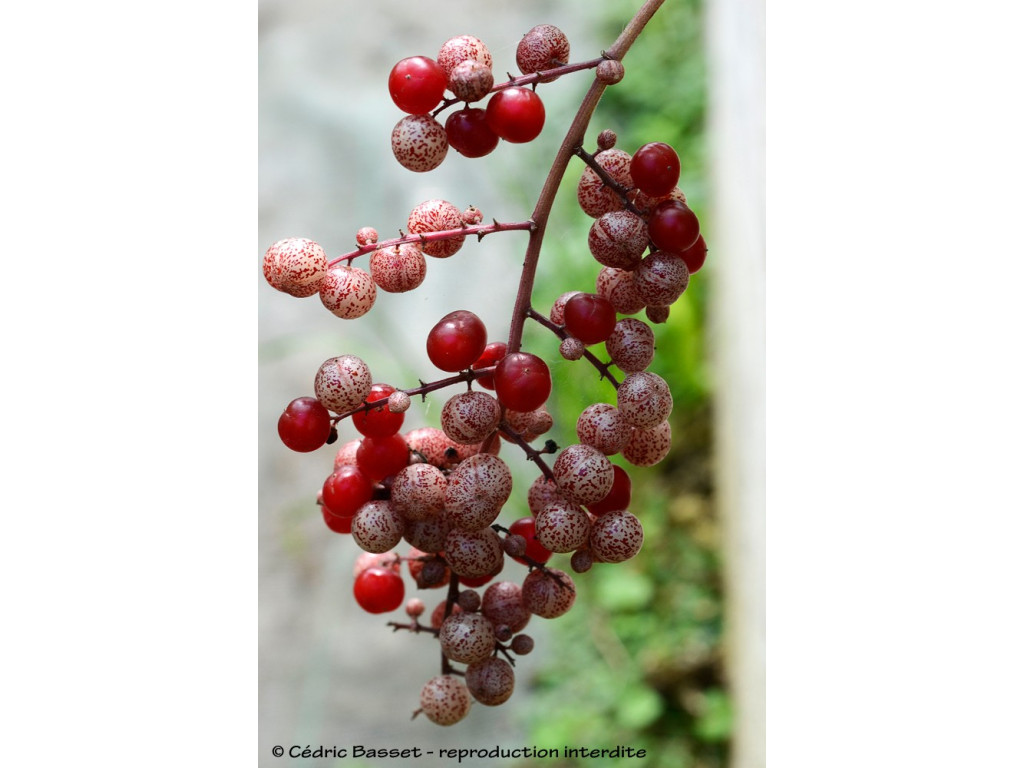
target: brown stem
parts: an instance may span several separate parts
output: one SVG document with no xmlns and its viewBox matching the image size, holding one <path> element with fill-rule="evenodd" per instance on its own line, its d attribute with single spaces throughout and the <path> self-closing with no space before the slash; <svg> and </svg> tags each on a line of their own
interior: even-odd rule
<svg viewBox="0 0 1024 768">
<path fill-rule="evenodd" d="M 520 351 L 527 312 L 531 306 L 532 293 L 545 230 L 554 200 L 567 167 L 577 148 L 582 146 L 586 130 L 606 86 L 595 79 L 583 100 L 559 148 L 543 186 L 531 219 L 536 225 L 531 231 L 518 292 L 513 309 L 507 351 L 511 353 Z M 646 0 L 611 47 L 605 51 L 604 58 L 621 61 L 646 25 L 665 0 Z"/>
<path fill-rule="evenodd" d="M 413 389 L 401 390 L 411 397 L 419 395 L 424 396 L 429 393 L 458 383 L 469 382 L 486 375 L 493 374 L 496 366 L 489 366 L 476 369 L 468 369 L 454 376 L 428 383 L 421 382 L 421 386 Z M 389 397 L 384 397 L 370 401 L 366 401 L 362 404 L 340 415 L 331 417 L 332 421 L 336 423 L 355 414 L 381 407 L 387 404 Z"/>
<path fill-rule="evenodd" d="M 590 350 L 584 349 L 583 353 L 583 357 L 589 361 L 597 370 L 602 378 L 607 378 L 617 390 L 619 386 L 619 382 L 610 369 L 611 363 L 602 363 Z M 568 338 L 570 335 L 563 327 L 556 324 L 547 317 L 532 308 L 527 308 L 527 316 L 542 325 L 548 328 L 562 339 Z"/>
</svg>

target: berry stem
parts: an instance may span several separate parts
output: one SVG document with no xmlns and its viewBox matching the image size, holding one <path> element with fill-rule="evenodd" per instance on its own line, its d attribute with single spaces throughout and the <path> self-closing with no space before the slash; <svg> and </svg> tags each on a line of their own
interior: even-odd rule
<svg viewBox="0 0 1024 768">
<path fill-rule="evenodd" d="M 613 179 L 604 167 L 602 167 L 593 154 L 588 153 L 582 146 L 577 148 L 575 154 L 583 160 L 596 174 L 600 178 L 604 185 L 611 189 L 618 195 L 623 203 L 625 208 L 638 216 L 642 216 L 641 213 L 629 199 L 629 193 L 631 190 L 623 186 Z"/>
<path fill-rule="evenodd" d="M 535 463 L 549 480 L 555 481 L 555 477 L 552 470 L 541 457 L 545 454 L 554 452 L 546 449 L 542 451 L 534 448 L 530 445 L 520 433 L 511 428 L 507 422 L 503 419 L 500 423 L 498 429 L 523 450 L 526 455 L 527 459 Z"/>
<path fill-rule="evenodd" d="M 409 243 L 427 243 L 461 236 L 476 235 L 479 241 L 485 236 L 497 232 L 523 230 L 530 231 L 535 226 L 533 222 L 528 220 L 523 222 L 503 223 L 495 221 L 491 224 L 469 225 L 454 229 L 407 235 L 366 245 L 341 255 L 329 262 L 327 267 L 333 267 L 344 261 L 350 262 L 357 257 L 384 248 L 393 247 Z"/>
<path fill-rule="evenodd" d="M 531 307 L 532 293 L 545 230 L 558 189 L 571 159 L 582 144 L 588 126 L 606 85 L 595 79 L 583 100 L 559 148 L 543 186 L 531 219 L 536 224 L 531 230 L 518 292 L 513 309 L 507 350 L 509 354 L 520 351 L 525 321 Z M 648 22 L 666 0 L 646 0 L 610 48 L 605 51 L 602 58 L 621 61 Z"/>
<path fill-rule="evenodd" d="M 428 383 L 421 382 L 421 386 L 414 389 L 400 390 L 411 397 L 419 395 L 425 399 L 426 394 L 458 383 L 471 382 L 482 376 L 492 374 L 497 366 L 489 366 L 476 369 L 468 369 L 454 376 Z M 367 401 L 353 409 L 337 416 L 332 416 L 331 420 L 336 423 L 355 414 L 384 406 L 388 403 L 389 396 L 370 401 Z"/>
<path fill-rule="evenodd" d="M 609 380 L 617 390 L 619 386 L 619 382 L 610 369 L 611 363 L 603 363 L 591 352 L 587 349 L 584 349 L 583 355 L 598 371 L 601 377 Z M 548 318 L 531 307 L 527 308 L 527 316 L 549 329 L 563 340 L 571 335 L 562 327 L 554 323 Z"/>
</svg>

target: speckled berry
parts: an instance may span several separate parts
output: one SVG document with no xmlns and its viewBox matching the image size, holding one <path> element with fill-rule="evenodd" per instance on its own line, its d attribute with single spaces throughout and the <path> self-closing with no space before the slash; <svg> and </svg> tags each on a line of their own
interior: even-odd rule
<svg viewBox="0 0 1024 768">
<path fill-rule="evenodd" d="M 441 67 L 446 77 L 450 79 L 451 74 L 460 63 L 469 60 L 475 60 L 489 68 L 493 68 L 493 58 L 487 47 L 479 38 L 469 35 L 461 35 L 448 39 L 441 47 L 436 61 Z"/>
<path fill-rule="evenodd" d="M 440 516 L 445 507 L 445 491 L 447 487 L 447 478 L 441 470 L 431 464 L 417 463 L 405 466 L 394 475 L 391 486 L 391 502 L 406 520 L 423 520 Z"/>
<path fill-rule="evenodd" d="M 479 613 L 470 613 L 465 611 L 451 615 L 442 622 L 438 637 L 442 652 L 449 660 L 461 663 L 470 663 L 481 661 L 494 653 L 495 640 L 493 626 L 489 619 Z"/>
<path fill-rule="evenodd" d="M 671 424 L 667 420 L 649 429 L 634 429 L 622 452 L 623 457 L 634 466 L 652 466 L 663 460 L 668 454 L 671 448 Z"/>
<path fill-rule="evenodd" d="M 570 336 L 562 340 L 559 347 L 559 353 L 565 359 L 571 361 L 575 361 L 582 358 L 586 350 L 586 345 L 580 340 L 574 337 Z"/>
<path fill-rule="evenodd" d="M 361 268 L 341 265 L 328 271 L 322 281 L 319 293 L 322 304 L 335 316 L 345 319 L 354 319 L 365 315 L 374 305 L 376 298 L 376 287 L 370 274 Z"/>
<path fill-rule="evenodd" d="M 485 591 L 482 599 L 481 612 L 486 617 L 495 625 L 504 625 L 509 627 L 514 633 L 522 630 L 528 623 L 532 614 L 522 604 L 520 584 L 510 581 L 500 581 L 489 585 Z"/>
<path fill-rule="evenodd" d="M 510 410 L 506 410 L 505 419 L 511 429 L 517 433 L 527 442 L 531 442 L 551 429 L 553 425 L 553 418 L 545 405 L 534 410 L 525 412 Z"/>
<path fill-rule="evenodd" d="M 457 99 L 469 103 L 479 101 L 489 93 L 494 83 L 494 76 L 491 67 L 473 58 L 462 62 L 454 67 L 448 79 L 448 86 Z"/>
<path fill-rule="evenodd" d="M 511 472 L 503 460 L 490 454 L 477 454 L 466 459 L 449 473 L 445 496 L 446 515 L 453 526 L 468 531 L 476 531 L 492 524 L 511 494 L 513 482 Z"/>
<path fill-rule="evenodd" d="M 515 675 L 512 666 L 504 658 L 492 657 L 469 665 L 465 672 L 465 679 L 466 685 L 471 694 L 479 703 L 489 706 L 497 706 L 507 701 L 511 696 L 514 690 Z"/>
<path fill-rule="evenodd" d="M 442 428 L 446 435 L 459 444 L 473 444 L 480 443 L 496 429 L 501 418 L 501 407 L 496 398 L 484 392 L 476 391 L 467 391 L 455 395 L 448 399 L 442 408 L 440 419 Z"/>
<path fill-rule="evenodd" d="M 361 507 L 352 520 L 352 537 L 363 550 L 374 553 L 388 552 L 401 542 L 404 530 L 404 522 L 402 517 L 388 500 L 375 500 L 366 503 Z"/>
<path fill-rule="evenodd" d="M 645 370 L 653 360 L 655 349 L 655 338 L 650 326 L 637 318 L 621 318 L 604 344 L 613 363 L 623 371 L 629 373 Z"/>
<path fill-rule="evenodd" d="M 417 243 L 406 243 L 401 245 L 376 250 L 371 255 L 369 261 L 370 274 L 378 287 L 389 293 L 403 293 L 418 287 L 426 277 L 426 261 L 421 246 Z"/>
<path fill-rule="evenodd" d="M 629 438 L 632 428 L 623 418 L 616 407 L 605 403 L 596 403 L 585 408 L 578 418 L 576 425 L 576 433 L 581 443 L 592 446 L 606 455 L 618 454 Z"/>
<path fill-rule="evenodd" d="M 584 545 L 588 540 L 591 524 L 587 513 L 580 505 L 570 502 L 561 502 L 555 501 L 543 508 L 536 518 L 535 535 L 538 541 L 548 550 L 555 553 L 570 553 Z"/>
<path fill-rule="evenodd" d="M 625 421 L 637 429 L 650 429 L 668 418 L 673 408 L 673 399 L 671 391 L 667 383 L 661 376 L 649 371 L 641 371 L 627 375 L 617 390 L 617 405 Z"/>
<path fill-rule="evenodd" d="M 565 34 L 558 28 L 549 24 L 542 24 L 532 28 L 519 42 L 516 53 L 516 62 L 521 72 L 526 75 L 554 68 L 569 62 L 570 44 Z M 549 82 L 557 78 L 550 76 L 539 81 Z"/>
<path fill-rule="evenodd" d="M 641 549 L 644 537 L 643 527 L 637 517 L 627 510 L 615 510 L 607 513 L 595 519 L 592 524 L 589 540 L 590 550 L 594 557 L 602 562 L 619 563 L 634 557 Z"/>
<path fill-rule="evenodd" d="M 378 233 L 376 229 L 372 227 L 361 227 L 356 234 L 356 242 L 359 247 L 364 247 L 378 242 Z"/>
<path fill-rule="evenodd" d="M 605 85 L 614 85 L 621 81 L 624 77 L 625 72 L 623 64 L 619 61 L 606 59 L 597 66 L 595 74 L 598 81 Z"/>
<path fill-rule="evenodd" d="M 403 413 L 408 410 L 411 405 L 411 399 L 409 395 L 403 391 L 399 390 L 392 393 L 389 397 L 387 406 L 389 411 L 394 414 Z"/>
<path fill-rule="evenodd" d="M 320 367 L 314 379 L 314 391 L 318 400 L 328 409 L 340 414 L 348 411 L 361 404 L 369 394 L 373 383 L 370 371 L 365 362 L 353 355 L 343 355 L 326 360 Z"/>
<path fill-rule="evenodd" d="M 649 321 L 655 324 L 665 323 L 669 317 L 670 311 L 670 306 L 651 306 L 645 308 L 645 314 Z"/>
<path fill-rule="evenodd" d="M 548 504 L 557 500 L 566 500 L 565 496 L 559 489 L 556 483 L 542 474 L 534 480 L 527 492 L 527 501 L 531 514 L 535 516 Z"/>
<path fill-rule="evenodd" d="M 645 303 L 636 288 L 633 272 L 610 267 L 602 267 L 595 282 L 595 292 L 608 300 L 619 314 L 635 314 L 645 307 Z"/>
<path fill-rule="evenodd" d="M 446 538 L 444 550 L 446 558 L 452 571 L 461 577 L 474 578 L 486 576 L 498 571 L 504 560 L 504 554 L 498 534 L 491 527 L 484 527 L 478 530 L 469 531 L 454 527 Z"/>
<path fill-rule="evenodd" d="M 439 199 L 432 199 L 423 202 L 416 206 L 409 215 L 407 225 L 410 234 L 423 234 L 442 231 L 461 229 L 464 225 L 462 212 L 452 203 Z M 456 235 L 446 239 L 422 244 L 423 253 L 438 258 L 446 258 L 451 256 L 461 248 L 465 239 L 464 235 Z"/>
<path fill-rule="evenodd" d="M 646 224 L 643 219 L 630 211 L 610 211 L 602 215 L 591 226 L 588 237 L 588 246 L 595 260 L 602 265 L 627 270 L 633 270 L 638 266 L 649 244 Z"/>
<path fill-rule="evenodd" d="M 568 574 L 561 570 L 547 567 L 545 570 L 535 569 L 526 576 L 522 584 L 522 599 L 524 607 L 533 614 L 547 619 L 556 618 L 568 612 L 575 602 L 576 591 L 574 582 Z"/>
<path fill-rule="evenodd" d="M 645 257 L 634 272 L 634 282 L 638 294 L 644 301 L 647 306 L 668 306 L 675 302 L 688 286 L 689 280 L 689 271 L 684 260 L 678 255 L 664 251 L 658 251 Z"/>
<path fill-rule="evenodd" d="M 596 219 L 605 213 L 624 209 L 624 203 L 616 192 L 605 184 L 592 168 L 587 167 L 581 176 L 577 189 L 577 198 L 583 212 Z M 597 153 L 594 157 L 596 162 L 606 171 L 615 182 L 628 189 L 633 186 L 629 171 L 631 155 L 623 150 L 613 148 Z"/>
<path fill-rule="evenodd" d="M 451 527 L 446 518 L 439 516 L 439 517 L 423 520 L 406 520 L 403 536 L 404 540 L 414 547 L 426 553 L 435 554 L 443 551 L 446 539 Z"/>
<path fill-rule="evenodd" d="M 307 238 L 295 238 L 282 239 L 271 245 L 265 253 L 263 263 L 263 274 L 268 283 L 277 290 L 302 298 L 317 294 L 328 267 L 326 255 L 322 247 L 317 243 Z"/>
<path fill-rule="evenodd" d="M 448 150 L 447 136 L 444 127 L 429 115 L 408 115 L 400 120 L 394 127 L 391 137 L 391 144 L 394 156 L 403 167 L 414 172 L 425 172 L 435 169 L 443 162 Z"/>
<path fill-rule="evenodd" d="M 429 680 L 422 688 L 420 694 L 420 708 L 430 721 L 439 725 L 448 726 L 460 721 L 468 714 L 473 699 L 464 683 L 453 675 L 440 675 Z"/>
<path fill-rule="evenodd" d="M 599 450 L 591 446 L 577 443 L 567 446 L 559 455 L 552 468 L 553 475 L 560 491 L 569 500 L 585 505 L 603 499 L 611 489 L 614 479 L 614 474 L 610 460 Z"/>
</svg>

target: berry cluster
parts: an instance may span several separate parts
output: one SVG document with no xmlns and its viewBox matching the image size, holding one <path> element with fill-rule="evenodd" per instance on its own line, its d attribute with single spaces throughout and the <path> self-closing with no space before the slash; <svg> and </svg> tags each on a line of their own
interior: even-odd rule
<svg viewBox="0 0 1024 768">
<path fill-rule="evenodd" d="M 678 154 L 665 143 L 648 143 L 630 154 L 615 148 L 615 135 L 603 131 L 594 156 L 582 150 L 581 137 L 597 101 L 584 104 L 566 142 L 586 165 L 578 185 L 578 204 L 595 220 L 588 237 L 589 250 L 601 268 L 592 292 L 568 290 L 544 314 L 531 307 L 530 294 L 550 199 L 543 196 L 532 218 L 521 223 L 483 225 L 481 211 L 434 198 L 416 206 L 407 219 L 407 234 L 381 243 L 372 227 L 357 231 L 357 249 L 329 263 L 322 247 L 307 238 L 289 238 L 270 245 L 263 259 L 264 276 L 272 287 L 300 298 L 318 294 L 327 310 L 344 319 L 360 318 L 373 307 L 377 289 L 401 294 L 422 284 L 428 256 L 445 260 L 459 251 L 468 235 L 529 230 L 530 243 L 506 342 L 492 339 L 480 317 L 465 309 L 443 315 L 422 339 L 429 360 L 445 376 L 405 389 L 375 379 L 365 361 L 347 353 L 327 359 L 313 377 L 313 395 L 293 399 L 278 420 L 279 438 L 291 449 L 306 453 L 337 441 L 340 423 L 349 422 L 358 436 L 340 445 L 317 499 L 327 528 L 350 536 L 363 551 L 354 569 L 353 596 L 370 613 L 390 613 L 404 605 L 408 621 L 391 621 L 391 628 L 436 637 L 441 651 L 441 672 L 422 687 L 418 711 L 442 726 L 462 720 L 473 702 L 491 706 L 505 702 L 514 691 L 514 659 L 533 650 L 533 639 L 523 631 L 534 616 L 552 620 L 572 609 L 577 589 L 568 571 L 546 564 L 554 555 L 569 555 L 569 570 L 582 574 L 598 563 L 620 563 L 637 555 L 644 541 L 643 525 L 632 510 L 630 474 L 608 458 L 619 454 L 631 466 L 652 466 L 666 457 L 671 445 L 672 394 L 668 382 L 648 369 L 656 353 L 652 325 L 633 316 L 643 310 L 649 323 L 662 323 L 707 254 L 698 221 L 679 187 Z M 388 78 L 392 100 L 407 113 L 392 134 L 396 156 L 405 167 L 423 172 L 439 164 L 449 144 L 468 155 L 492 141 L 529 141 L 543 126 L 543 107 L 534 91 L 517 84 L 494 88 L 490 53 L 480 40 L 464 34 L 444 43 L 436 60 L 420 56 L 400 60 Z M 614 389 L 615 403 L 586 403 L 575 424 L 576 441 L 562 448 L 545 436 L 555 424 L 545 405 L 553 385 L 542 350 L 522 350 L 522 327 L 529 318 L 553 332 L 563 359 L 588 361 Z M 548 24 L 533 28 L 520 43 L 516 61 L 533 82 L 547 82 L 566 72 L 595 67 L 598 89 L 622 79 L 621 56 L 640 30 L 631 28 L 603 58 L 572 69 L 566 35 Z M 513 478 L 502 448 L 533 462 L 539 472 L 524 496 L 531 515 L 503 524 L 498 520 L 513 494 Z M 413 399 L 451 388 L 436 426 L 402 430 Z M 426 596 L 432 588 L 447 590 L 428 615 L 423 597 L 405 598 L 407 578 Z M 442 129 L 431 111 L 466 101 Z M 369 272 L 352 265 L 354 258 L 369 254 Z M 469 105 L 492 93 L 486 110 Z M 608 360 L 594 353 L 603 343 Z"/>
</svg>

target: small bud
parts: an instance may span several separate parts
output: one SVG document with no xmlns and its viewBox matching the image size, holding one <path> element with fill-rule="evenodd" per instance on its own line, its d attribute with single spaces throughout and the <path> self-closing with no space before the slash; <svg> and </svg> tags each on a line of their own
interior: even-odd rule
<svg viewBox="0 0 1024 768">
<path fill-rule="evenodd" d="M 574 572 L 583 573 L 589 570 L 593 564 L 593 557 L 589 550 L 581 549 L 573 553 L 570 564 Z"/>
<path fill-rule="evenodd" d="M 359 246 L 362 247 L 378 242 L 378 233 L 373 227 L 364 227 L 359 229 L 356 235 L 356 241 Z"/>
<path fill-rule="evenodd" d="M 670 307 L 666 306 L 647 306 L 645 312 L 646 316 L 652 323 L 659 324 L 666 322 L 669 316 Z"/>
<path fill-rule="evenodd" d="M 596 76 L 598 81 L 606 85 L 612 85 L 621 81 L 624 76 L 624 67 L 622 63 L 614 60 L 606 59 L 599 64 L 596 71 Z"/>
<path fill-rule="evenodd" d="M 585 350 L 585 345 L 578 339 L 570 336 L 562 340 L 559 350 L 562 357 L 567 360 L 574 361 L 582 358 Z"/>
<path fill-rule="evenodd" d="M 474 612 L 480 609 L 481 601 L 480 595 L 475 590 L 469 589 L 460 591 L 458 598 L 458 605 L 466 612 Z"/>
<path fill-rule="evenodd" d="M 408 394 L 402 391 L 396 391 L 388 397 L 388 408 L 391 413 L 404 413 L 410 406 L 411 400 Z"/>
<path fill-rule="evenodd" d="M 405 610 L 407 615 L 412 618 L 416 618 L 422 615 L 425 610 L 425 606 L 422 600 L 415 598 L 411 598 L 406 604 Z"/>
<path fill-rule="evenodd" d="M 511 650 L 518 655 L 527 655 L 533 650 L 534 644 L 533 638 L 531 636 L 523 634 L 518 634 L 512 640 L 510 646 Z"/>
<path fill-rule="evenodd" d="M 502 542 L 504 551 L 511 557 L 523 557 L 526 551 L 527 543 L 526 539 L 522 535 L 516 534 L 510 534 Z"/>
<path fill-rule="evenodd" d="M 613 130 L 605 129 L 597 136 L 597 145 L 600 152 L 614 147 L 617 140 L 617 135 Z"/>
<path fill-rule="evenodd" d="M 494 628 L 495 639 L 501 642 L 506 642 L 513 638 L 513 631 L 507 624 L 500 624 Z"/>
</svg>

